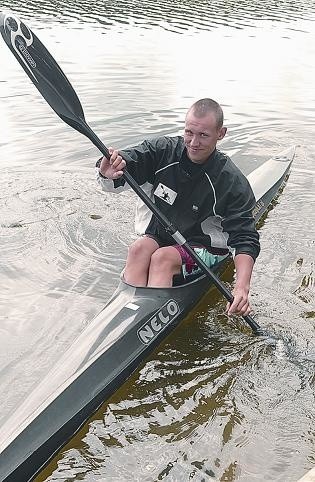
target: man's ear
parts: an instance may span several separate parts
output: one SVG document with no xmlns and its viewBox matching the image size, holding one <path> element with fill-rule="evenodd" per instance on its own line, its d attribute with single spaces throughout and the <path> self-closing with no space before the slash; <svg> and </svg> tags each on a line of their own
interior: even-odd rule
<svg viewBox="0 0 315 482">
<path fill-rule="evenodd" d="M 221 127 L 218 134 L 218 140 L 219 140 L 223 139 L 226 134 L 227 130 L 227 128 L 225 127 Z"/>
</svg>

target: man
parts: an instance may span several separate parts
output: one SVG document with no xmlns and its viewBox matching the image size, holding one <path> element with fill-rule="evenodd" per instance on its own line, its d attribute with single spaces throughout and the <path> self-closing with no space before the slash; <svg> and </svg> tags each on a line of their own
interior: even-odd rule
<svg viewBox="0 0 315 482">
<path fill-rule="evenodd" d="M 152 198 L 158 207 L 187 240 L 209 267 L 232 251 L 236 270 L 236 280 L 233 292 L 234 300 L 232 304 L 228 304 L 228 314 L 235 313 L 245 315 L 250 312 L 249 299 L 250 280 L 254 263 L 260 251 L 259 236 L 256 230 L 252 212 L 255 205 L 255 198 L 246 178 L 226 155 L 216 149 L 217 142 L 225 137 L 226 129 L 223 125 L 223 113 L 219 103 L 207 98 L 198 101 L 191 106 L 186 115 L 184 137 L 162 137 L 148 141 L 125 151 L 134 160 L 128 162 L 127 169 L 132 176 Z M 173 239 L 153 216 L 143 206 L 138 213 L 138 221 L 142 222 L 141 236 L 129 248 L 124 274 L 126 282 L 138 286 L 166 287 L 172 285 L 174 275 L 181 273 L 185 275 L 196 268 L 195 263 L 182 247 L 175 244 Z M 97 162 L 97 174 L 99 183 L 104 190 L 120 192 L 126 183 L 121 179 L 126 163 L 123 157 L 124 153 L 110 148 L 110 161 L 104 157 Z"/>
</svg>

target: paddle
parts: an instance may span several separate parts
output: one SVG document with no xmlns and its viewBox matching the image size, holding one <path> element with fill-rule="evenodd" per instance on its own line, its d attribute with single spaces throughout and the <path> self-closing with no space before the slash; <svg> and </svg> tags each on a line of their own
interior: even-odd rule
<svg viewBox="0 0 315 482">
<path fill-rule="evenodd" d="M 32 31 L 17 17 L 10 13 L 0 13 L 0 30 L 5 41 L 27 74 L 44 98 L 61 119 L 69 125 L 89 138 L 105 157 L 109 158 L 109 151 L 86 122 L 79 98 L 65 75 L 49 52 Z M 229 302 L 234 301 L 231 293 L 188 244 L 186 240 L 155 205 L 125 169 L 123 176 L 125 180 L 153 213 L 166 230 L 173 238 L 177 244 L 182 245 L 205 274 L 210 278 L 213 283 Z M 248 315 L 243 318 L 256 335 L 266 335 L 253 318 Z M 124 154 L 124 158 L 127 162 L 132 159 Z"/>
</svg>

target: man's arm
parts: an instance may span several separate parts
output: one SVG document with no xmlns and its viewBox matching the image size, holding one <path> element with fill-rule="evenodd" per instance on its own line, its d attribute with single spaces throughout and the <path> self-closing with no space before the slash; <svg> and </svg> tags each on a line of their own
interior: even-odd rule
<svg viewBox="0 0 315 482">
<path fill-rule="evenodd" d="M 233 290 L 234 302 L 227 305 L 227 311 L 229 315 L 234 314 L 246 315 L 250 313 L 249 298 L 250 282 L 254 264 L 260 250 L 259 235 L 255 226 L 255 221 L 252 213 L 256 203 L 254 194 L 248 181 L 243 174 L 240 172 L 231 179 L 225 192 L 226 198 L 225 203 L 226 207 L 225 216 L 222 222 L 223 229 L 228 233 L 228 245 L 234 253 L 234 260 L 236 271 L 236 279 L 235 286 Z"/>
<path fill-rule="evenodd" d="M 248 315 L 250 311 L 249 298 L 250 282 L 253 268 L 254 264 L 254 259 L 249 255 L 240 253 L 236 255 L 234 259 L 235 266 L 236 272 L 236 279 L 235 286 L 232 293 L 234 297 L 234 300 L 232 304 L 228 303 L 227 308 L 227 314 L 229 315 L 233 314 Z"/>
<path fill-rule="evenodd" d="M 109 148 L 111 156 L 110 161 L 104 157 L 96 162 L 96 177 L 103 190 L 109 192 L 120 192 L 129 187 L 122 176 L 125 166 L 129 173 L 137 183 L 141 186 L 147 183 L 153 184 L 156 168 L 156 164 L 163 152 L 167 147 L 166 138 L 161 137 L 156 139 L 146 140 L 136 146 L 120 151 Z M 126 154 L 127 161 L 123 158 Z"/>
</svg>

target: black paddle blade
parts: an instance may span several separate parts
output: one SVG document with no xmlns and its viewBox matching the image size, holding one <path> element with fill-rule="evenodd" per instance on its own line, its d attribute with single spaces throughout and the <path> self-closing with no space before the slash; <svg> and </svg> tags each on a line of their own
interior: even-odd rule
<svg viewBox="0 0 315 482">
<path fill-rule="evenodd" d="M 49 52 L 32 31 L 15 15 L 9 12 L 0 13 L 0 30 L 4 40 L 26 73 L 44 98 L 61 119 L 77 130 L 86 135 L 86 125 L 82 107 L 77 95 L 64 73 Z"/>
</svg>

